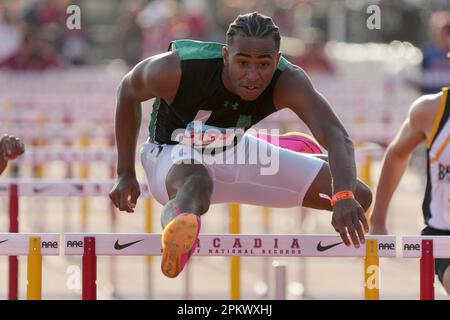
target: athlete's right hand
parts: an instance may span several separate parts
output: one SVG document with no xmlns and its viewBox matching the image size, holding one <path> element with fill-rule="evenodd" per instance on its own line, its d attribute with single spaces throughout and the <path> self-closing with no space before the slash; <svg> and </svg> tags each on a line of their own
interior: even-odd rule
<svg viewBox="0 0 450 320">
<path fill-rule="evenodd" d="M 113 187 L 109 194 L 110 198 L 114 204 L 120 211 L 133 212 L 137 202 L 137 200 L 140 195 L 140 187 L 135 175 L 136 174 L 123 174 L 118 177 L 116 184 Z"/>
<path fill-rule="evenodd" d="M 362 207 L 356 199 L 347 199 L 338 202 L 333 206 L 332 225 L 334 228 L 340 235 L 346 246 L 350 246 L 353 242 L 354 247 L 359 249 L 360 243 L 364 244 L 365 240 L 364 233 L 369 231 L 369 227 Z"/>
</svg>

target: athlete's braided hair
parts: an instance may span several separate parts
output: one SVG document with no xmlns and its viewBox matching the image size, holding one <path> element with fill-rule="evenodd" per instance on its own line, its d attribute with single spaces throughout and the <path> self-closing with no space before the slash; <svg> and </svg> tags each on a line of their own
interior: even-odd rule
<svg viewBox="0 0 450 320">
<path fill-rule="evenodd" d="M 247 13 L 249 14 L 240 15 L 230 24 L 228 30 L 226 34 L 226 42 L 228 46 L 232 43 L 234 36 L 238 34 L 246 37 L 263 38 L 272 35 L 274 41 L 278 50 L 280 46 L 280 35 L 278 27 L 274 23 L 272 19 L 257 12 Z"/>
</svg>

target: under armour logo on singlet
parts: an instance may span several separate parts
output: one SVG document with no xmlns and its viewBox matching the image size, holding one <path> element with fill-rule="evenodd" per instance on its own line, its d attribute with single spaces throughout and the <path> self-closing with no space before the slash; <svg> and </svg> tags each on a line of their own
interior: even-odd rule
<svg viewBox="0 0 450 320">
<path fill-rule="evenodd" d="M 238 109 L 239 105 L 240 104 L 236 102 L 232 103 L 228 101 L 227 100 L 224 104 L 225 109 L 226 108 L 230 108 L 234 111 L 236 111 Z"/>
</svg>

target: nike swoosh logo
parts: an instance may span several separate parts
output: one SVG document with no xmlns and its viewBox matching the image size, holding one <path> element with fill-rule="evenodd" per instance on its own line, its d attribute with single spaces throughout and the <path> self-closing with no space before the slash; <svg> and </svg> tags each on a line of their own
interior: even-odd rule
<svg viewBox="0 0 450 320">
<path fill-rule="evenodd" d="M 75 184 L 73 185 L 74 187 L 75 188 L 79 191 L 83 191 L 84 187 L 82 184 Z"/>
<path fill-rule="evenodd" d="M 34 193 L 40 193 L 48 190 L 52 188 L 52 186 L 43 186 L 45 187 L 37 188 L 39 187 L 34 187 L 33 190 Z"/>
<path fill-rule="evenodd" d="M 10 239 L 5 239 L 7 240 L 0 241 L 0 244 L 5 242 L 9 240 Z"/>
<path fill-rule="evenodd" d="M 119 244 L 118 240 L 117 239 L 114 245 L 114 248 L 117 250 L 121 250 L 126 248 L 139 242 L 143 241 L 145 239 L 141 239 L 141 240 L 136 241 L 124 244 Z"/>
<path fill-rule="evenodd" d="M 321 241 L 320 241 L 317 246 L 317 250 L 321 252 L 328 250 L 343 243 L 344 242 L 340 242 L 325 246 L 322 246 Z"/>
</svg>

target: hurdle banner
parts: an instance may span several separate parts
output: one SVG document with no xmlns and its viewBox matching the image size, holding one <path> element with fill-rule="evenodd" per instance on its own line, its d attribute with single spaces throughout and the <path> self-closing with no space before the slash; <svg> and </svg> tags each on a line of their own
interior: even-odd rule
<svg viewBox="0 0 450 320">
<path fill-rule="evenodd" d="M 420 300 L 435 300 L 435 291 L 434 282 L 435 276 L 434 259 L 438 258 L 442 259 L 446 259 L 450 258 L 450 236 L 404 236 L 402 239 L 403 258 L 420 258 Z"/>
<path fill-rule="evenodd" d="M 193 255 L 202 256 L 211 256 L 272 257 L 366 257 L 366 245 L 362 245 L 358 248 L 345 246 L 340 236 L 330 235 L 290 235 L 282 234 L 278 235 L 222 234 L 200 234 L 198 241 L 198 247 Z M 161 234 L 132 233 L 134 234 L 122 233 L 113 234 L 107 233 L 64 233 L 64 255 L 84 255 L 84 237 L 95 237 L 96 241 L 95 249 L 96 255 L 158 256 L 162 254 Z M 366 239 L 378 239 L 378 257 L 396 257 L 395 236 L 388 236 L 367 236 Z"/>
<path fill-rule="evenodd" d="M 358 248 L 345 246 L 339 236 L 329 235 L 280 235 L 200 234 L 197 249 L 193 255 L 204 256 L 259 257 L 263 256 L 280 257 L 367 257 L 366 245 L 364 244 Z M 153 256 L 162 255 L 161 234 L 115 234 L 101 233 L 97 234 L 89 233 L 64 233 L 64 255 L 78 255 L 83 257 L 83 300 L 96 300 L 97 256 Z M 369 236 L 367 240 L 371 247 L 371 252 L 380 257 L 396 257 L 395 242 L 395 236 Z M 378 288 L 374 288 L 376 294 L 366 295 L 366 299 L 378 298 Z M 374 242 L 379 244 L 374 246 Z"/>
</svg>

